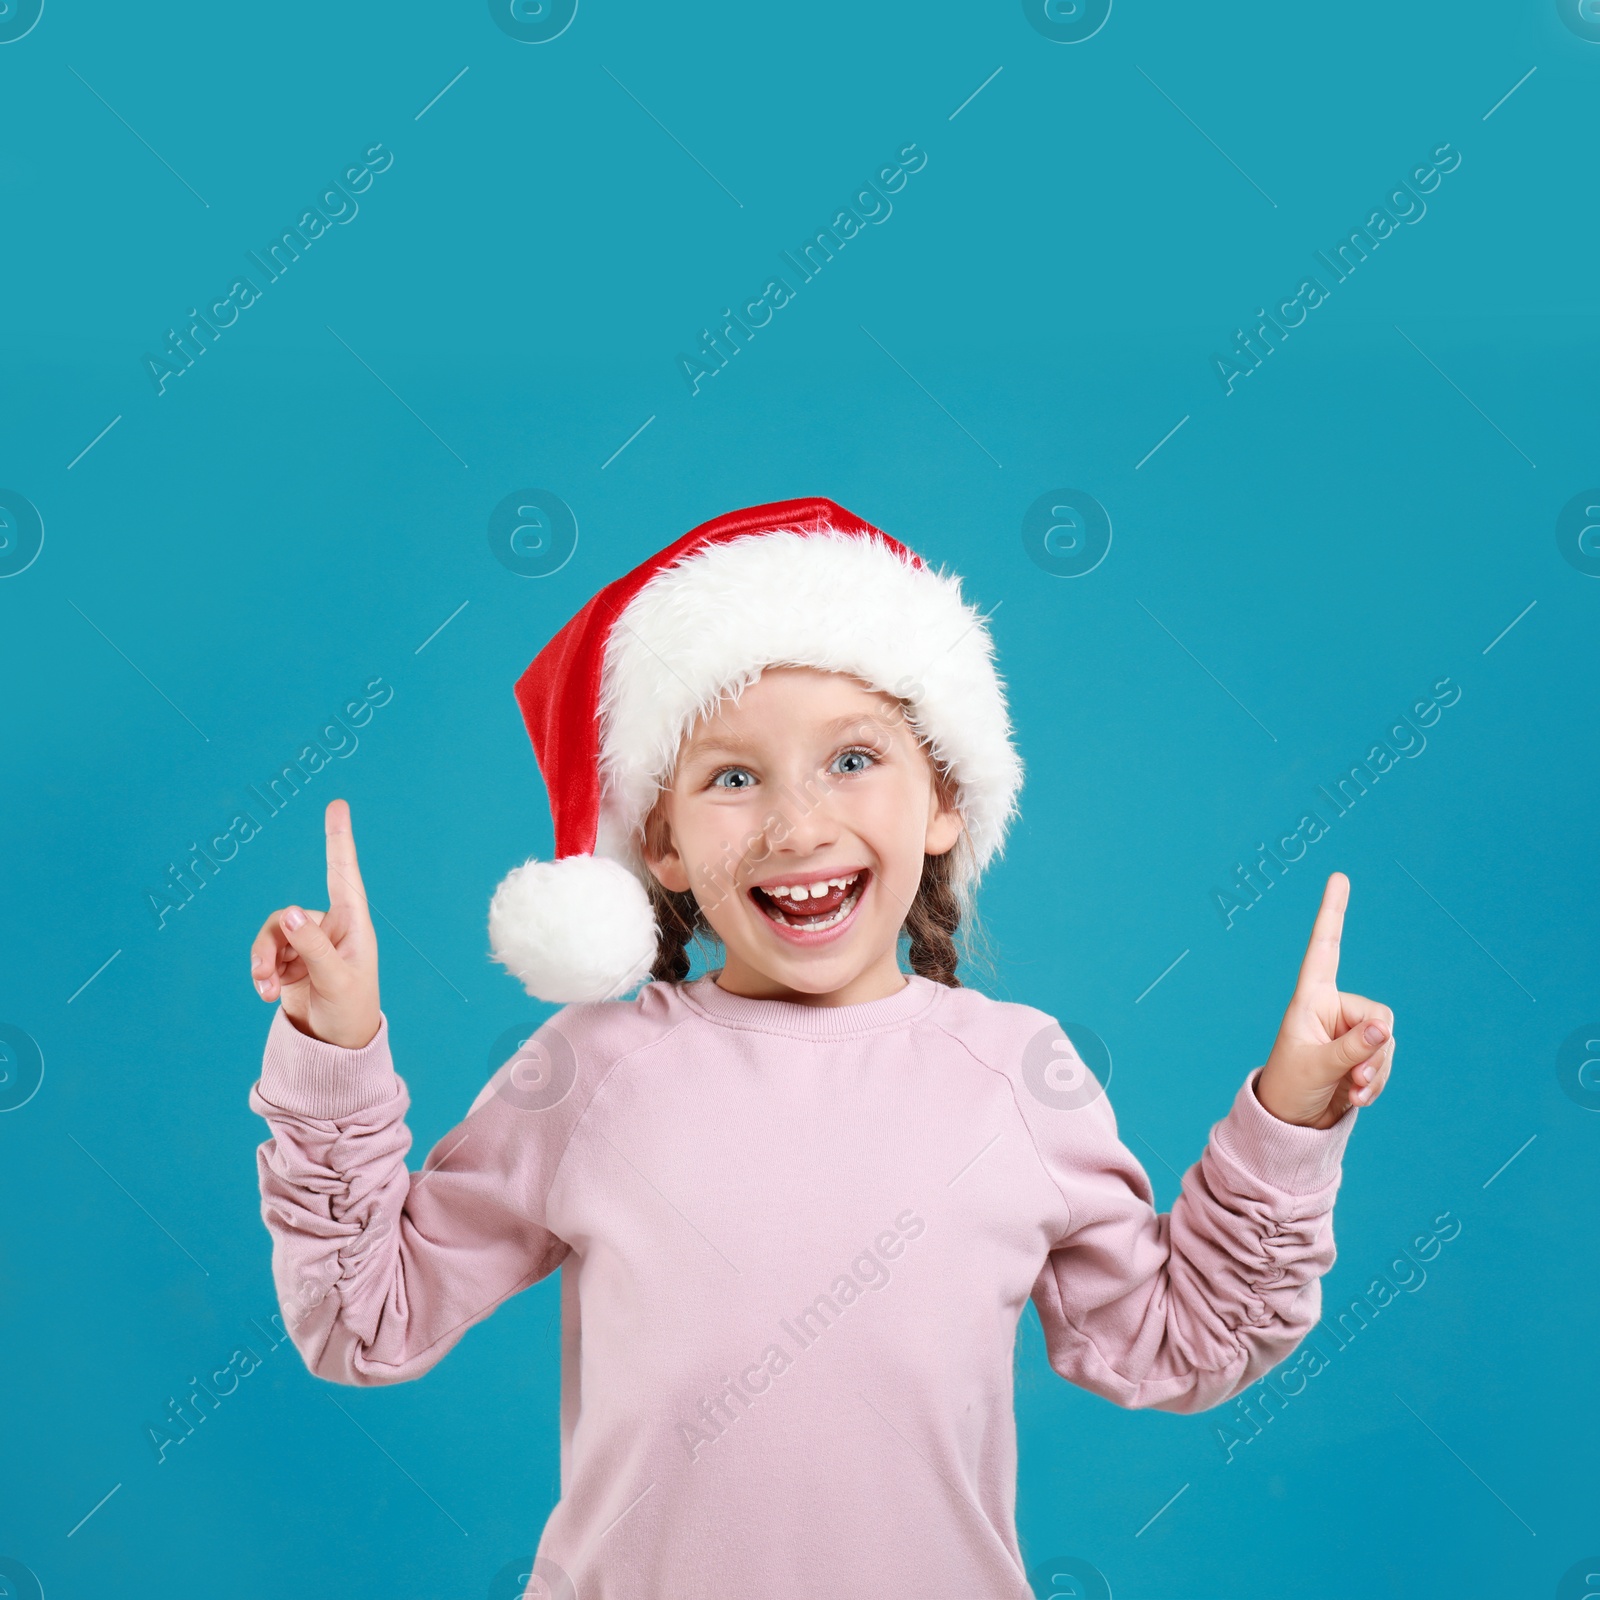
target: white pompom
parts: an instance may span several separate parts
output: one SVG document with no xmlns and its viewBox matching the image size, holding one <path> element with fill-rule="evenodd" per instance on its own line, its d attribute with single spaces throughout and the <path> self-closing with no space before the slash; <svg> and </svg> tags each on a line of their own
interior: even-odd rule
<svg viewBox="0 0 1600 1600">
<path fill-rule="evenodd" d="M 489 911 L 489 940 L 494 958 L 512 972 L 535 998 L 557 1004 L 599 1001 L 623 996 L 648 976 L 657 952 L 657 934 L 651 902 L 641 882 L 622 864 L 601 856 L 572 856 L 552 863 L 531 859 L 511 871 L 496 889 Z"/>
</svg>

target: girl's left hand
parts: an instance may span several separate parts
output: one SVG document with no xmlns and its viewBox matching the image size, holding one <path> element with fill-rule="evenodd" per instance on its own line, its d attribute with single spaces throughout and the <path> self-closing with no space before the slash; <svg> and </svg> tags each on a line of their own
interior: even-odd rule
<svg viewBox="0 0 1600 1600">
<path fill-rule="evenodd" d="M 1336 871 L 1329 877 L 1294 993 L 1268 1060 L 1256 1084 L 1257 1099 L 1282 1121 L 1320 1128 L 1332 1127 L 1351 1105 L 1370 1105 L 1386 1085 L 1394 1054 L 1393 1013 L 1387 1005 L 1339 990 L 1336 981 L 1343 921 L 1350 888 L 1348 876 Z"/>
</svg>

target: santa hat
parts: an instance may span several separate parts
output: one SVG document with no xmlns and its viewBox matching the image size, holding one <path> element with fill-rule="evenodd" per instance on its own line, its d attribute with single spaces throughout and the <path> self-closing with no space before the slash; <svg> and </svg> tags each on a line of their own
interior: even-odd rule
<svg viewBox="0 0 1600 1600">
<path fill-rule="evenodd" d="M 674 765 L 682 736 L 726 694 L 737 694 L 768 666 L 803 666 L 848 674 L 906 702 L 908 720 L 955 782 L 969 847 L 957 854 L 955 888 L 965 899 L 1002 842 L 1023 775 L 984 618 L 962 599 L 958 577 L 933 570 L 905 546 L 824 497 L 753 506 L 703 523 L 601 591 L 546 644 L 514 688 L 549 796 L 554 824 L 553 861 L 529 860 L 502 880 L 490 905 L 489 930 L 492 953 L 538 999 L 558 1003 L 620 998 L 649 976 L 658 947 L 641 848 L 643 822 Z"/>
</svg>

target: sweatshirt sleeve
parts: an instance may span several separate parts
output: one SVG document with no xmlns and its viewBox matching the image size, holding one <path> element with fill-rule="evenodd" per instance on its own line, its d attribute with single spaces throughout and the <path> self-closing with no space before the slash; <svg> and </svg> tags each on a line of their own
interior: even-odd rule
<svg viewBox="0 0 1600 1600">
<path fill-rule="evenodd" d="M 1214 1125 L 1201 1159 L 1188 1169 L 1171 1213 L 1156 1213 L 1146 1172 L 1117 1134 L 1116 1117 L 1104 1092 L 1069 1114 L 1072 1132 L 1043 1154 L 1070 1209 L 1068 1228 L 1055 1242 L 1033 1291 L 1052 1366 L 1061 1376 L 1122 1406 L 1190 1413 L 1222 1404 L 1290 1355 L 1321 1316 L 1321 1277 L 1335 1260 L 1332 1215 L 1345 1146 L 1360 1110 L 1352 1108 L 1326 1130 L 1291 1124 L 1272 1115 L 1255 1096 L 1258 1067 L 1243 1082 L 1226 1117 Z"/>
<path fill-rule="evenodd" d="M 529 1113 L 526 1101 L 485 1088 L 465 1118 L 432 1148 L 420 1171 L 408 1171 L 407 1088 L 391 1064 L 386 1015 L 372 1041 L 353 1051 L 317 1040 L 297 1030 L 280 1007 L 271 1023 L 260 1077 L 249 1092 L 249 1107 L 267 1120 L 272 1136 L 256 1151 L 263 1219 L 271 1237 L 273 1277 L 286 1326 L 309 1369 L 318 1376 L 352 1386 L 394 1383 L 420 1376 L 504 1300 L 557 1268 L 570 1248 L 542 1226 L 543 1201 L 560 1154 L 549 1134 L 558 1124 Z"/>
</svg>

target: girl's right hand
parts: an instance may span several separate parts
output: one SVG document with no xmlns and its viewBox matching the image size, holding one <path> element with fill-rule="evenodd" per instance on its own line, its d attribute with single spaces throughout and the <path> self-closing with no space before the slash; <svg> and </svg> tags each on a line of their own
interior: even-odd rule
<svg viewBox="0 0 1600 1600">
<path fill-rule="evenodd" d="M 325 816 L 329 909 L 325 912 L 291 905 L 273 913 L 262 926 L 251 947 L 251 974 L 263 1001 L 281 1000 L 284 1011 L 300 1031 L 330 1044 L 353 1049 L 364 1047 L 376 1034 L 381 1023 L 376 939 L 357 862 L 349 808 L 344 800 L 330 801 Z"/>
</svg>

